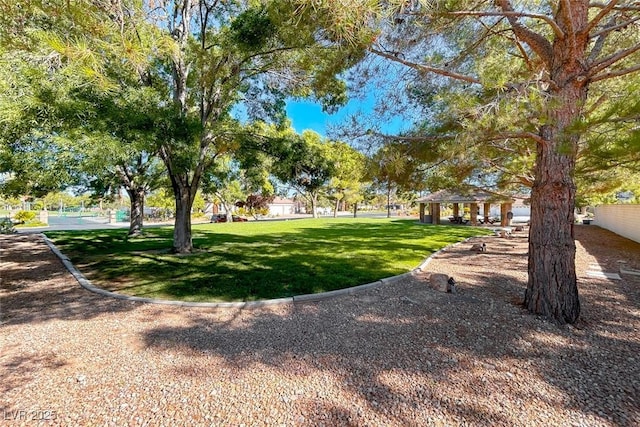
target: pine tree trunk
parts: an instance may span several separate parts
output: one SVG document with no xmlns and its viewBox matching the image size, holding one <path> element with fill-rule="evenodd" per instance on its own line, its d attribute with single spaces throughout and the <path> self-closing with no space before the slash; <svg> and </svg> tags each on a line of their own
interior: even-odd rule
<svg viewBox="0 0 640 427">
<path fill-rule="evenodd" d="M 142 233 L 144 210 L 144 205 L 145 193 L 144 189 L 138 188 L 135 189 L 127 190 L 130 198 L 130 225 L 128 235 L 131 236 L 138 236 Z"/>
<path fill-rule="evenodd" d="M 531 224 L 529 236 L 528 286 L 525 295 L 525 305 L 531 312 L 552 318 L 560 324 L 573 323 L 580 317 L 580 306 L 575 268 L 575 257 L 576 249 L 573 230 L 576 188 L 573 179 L 580 135 L 573 129 L 580 116 L 587 94 L 587 86 L 576 80 L 571 78 L 571 70 L 561 69 L 553 81 L 562 81 L 566 83 L 553 92 L 549 105 L 547 125 L 542 126 L 540 131 L 541 141 L 537 145 L 537 155 L 535 169 L 535 181 L 532 189 L 531 208 Z"/>
<path fill-rule="evenodd" d="M 185 186 L 180 185 L 174 188 L 176 207 L 176 212 L 174 225 L 173 248 L 173 253 L 191 253 L 193 249 L 192 241 L 191 222 L 191 210 L 194 198 L 190 193 L 190 188 Z"/>
<path fill-rule="evenodd" d="M 525 295 L 525 305 L 531 312 L 555 319 L 559 323 L 573 323 L 578 319 L 580 312 L 575 265 L 575 244 L 573 232 L 573 213 L 575 198 L 575 186 L 571 177 L 575 166 L 572 156 L 562 154 L 558 143 L 546 145 L 539 143 L 536 167 L 536 180 L 532 189 L 531 208 L 531 223 L 529 238 L 528 286 Z M 542 134 L 551 133 L 553 129 L 545 128 Z"/>
</svg>

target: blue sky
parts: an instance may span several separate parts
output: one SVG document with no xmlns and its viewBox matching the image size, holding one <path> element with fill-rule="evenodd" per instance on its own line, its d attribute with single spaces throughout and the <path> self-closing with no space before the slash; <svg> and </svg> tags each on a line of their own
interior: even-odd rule
<svg viewBox="0 0 640 427">
<path fill-rule="evenodd" d="M 359 109 L 359 105 L 356 101 L 351 101 L 337 112 L 330 115 L 322 111 L 321 105 L 312 101 L 304 100 L 298 100 L 288 99 L 286 105 L 286 111 L 288 118 L 296 132 L 301 133 L 305 130 L 310 129 L 327 138 L 330 126 L 337 126 L 344 121 L 351 114 L 355 113 Z M 232 109 L 232 114 L 235 118 L 244 122 L 248 120 L 248 115 L 246 111 L 246 106 L 242 104 L 238 104 Z"/>
<path fill-rule="evenodd" d="M 348 89 L 349 102 L 335 113 L 330 115 L 323 112 L 321 105 L 310 100 L 297 99 L 288 99 L 286 109 L 287 114 L 292 123 L 292 127 L 299 133 L 307 129 L 313 130 L 325 137 L 332 137 L 330 128 L 338 126 L 346 122 L 349 117 L 357 115 L 359 124 L 363 127 L 374 128 L 387 134 L 397 134 L 401 131 L 405 131 L 411 129 L 412 112 L 404 108 L 397 109 L 398 105 L 388 105 L 392 108 L 382 108 L 388 118 L 382 119 L 374 114 L 374 110 L 379 103 L 398 103 L 387 96 L 387 90 L 395 94 L 404 89 L 400 76 L 405 66 L 387 63 L 384 74 L 378 75 L 366 84 L 364 88 L 354 90 Z"/>
<path fill-rule="evenodd" d="M 326 137 L 327 135 L 328 126 L 333 125 L 338 125 L 345 120 L 352 110 L 357 107 L 353 102 L 342 108 L 336 113 L 331 115 L 324 113 L 321 106 L 311 101 L 288 101 L 286 109 L 287 114 L 292 122 L 292 127 L 299 133 L 307 129 L 310 129 Z"/>
<path fill-rule="evenodd" d="M 346 121 L 349 116 L 361 112 L 365 113 L 372 112 L 374 105 L 373 95 L 367 99 L 363 101 L 354 99 L 335 113 L 330 115 L 322 111 L 322 107 L 318 104 L 311 101 L 304 101 L 288 100 L 286 109 L 287 114 L 292 123 L 292 127 L 299 133 L 307 129 L 310 129 L 326 137 L 331 126 L 338 126 Z M 397 133 L 401 130 L 406 130 L 407 126 L 406 121 L 404 126 L 401 118 L 397 117 L 389 122 L 381 125 L 381 129 L 386 133 Z"/>
</svg>

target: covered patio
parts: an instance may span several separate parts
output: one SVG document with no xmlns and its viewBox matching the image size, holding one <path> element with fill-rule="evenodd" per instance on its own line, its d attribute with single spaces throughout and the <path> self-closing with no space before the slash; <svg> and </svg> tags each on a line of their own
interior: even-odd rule
<svg viewBox="0 0 640 427">
<path fill-rule="evenodd" d="M 454 192 L 447 190 L 441 190 L 421 198 L 417 200 L 420 208 L 420 222 L 424 223 L 441 224 L 441 204 L 453 204 L 453 214 L 449 222 L 462 224 L 468 222 L 472 225 L 478 225 L 480 221 L 479 216 L 479 206 L 483 204 L 483 211 L 482 222 L 486 224 L 490 222 L 490 209 L 492 204 L 500 204 L 500 226 L 507 226 L 509 221 L 508 214 L 511 211 L 514 199 L 510 197 L 496 193 L 476 189 L 467 191 Z M 469 219 L 465 220 L 464 212 L 467 207 L 469 210 Z M 461 215 L 460 207 L 461 203 L 463 206 Z"/>
</svg>

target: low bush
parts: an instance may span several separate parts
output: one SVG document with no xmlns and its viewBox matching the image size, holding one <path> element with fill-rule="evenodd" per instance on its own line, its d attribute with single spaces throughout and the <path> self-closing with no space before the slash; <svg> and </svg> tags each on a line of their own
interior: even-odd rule
<svg viewBox="0 0 640 427">
<path fill-rule="evenodd" d="M 0 234 L 9 234 L 14 233 L 16 232 L 12 221 L 8 218 L 0 218 Z"/>
<path fill-rule="evenodd" d="M 36 212 L 32 211 L 28 211 L 22 210 L 17 212 L 14 216 L 14 220 L 20 223 L 25 223 L 31 221 L 33 221 L 36 217 Z"/>
</svg>

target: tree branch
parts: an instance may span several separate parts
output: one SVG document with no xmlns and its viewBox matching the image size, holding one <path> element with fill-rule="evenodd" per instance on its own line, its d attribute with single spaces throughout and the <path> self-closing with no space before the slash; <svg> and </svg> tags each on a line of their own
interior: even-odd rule
<svg viewBox="0 0 640 427">
<path fill-rule="evenodd" d="M 592 49 L 588 57 L 588 62 L 590 63 L 596 60 L 597 57 L 601 52 L 604 47 L 606 38 L 608 33 L 604 33 L 599 35 L 596 40 Z M 609 26 L 610 27 L 615 25 L 615 17 L 611 17 L 611 18 L 605 27 L 605 31 Z"/>
<path fill-rule="evenodd" d="M 432 73 L 452 78 L 456 80 L 467 81 L 465 82 L 476 84 L 481 84 L 480 80 L 470 76 L 464 75 L 446 70 L 416 63 L 409 61 L 407 61 L 389 52 L 382 51 L 374 48 L 369 48 L 370 52 L 385 58 L 422 72 L 428 73 Z"/>
<path fill-rule="evenodd" d="M 628 68 L 610 72 L 594 76 L 590 80 L 591 82 L 595 82 L 613 78 L 622 76 L 636 72 L 640 70 L 640 64 L 636 65 L 636 66 Z"/>
<path fill-rule="evenodd" d="M 495 135 L 485 139 L 487 141 L 491 141 L 503 139 L 529 139 L 541 144 L 546 144 L 546 141 L 540 136 L 532 132 L 503 132 L 495 134 Z"/>
<path fill-rule="evenodd" d="M 640 11 L 640 6 L 620 5 L 615 4 L 612 8 L 613 10 L 622 11 Z M 594 8 L 605 9 L 609 7 L 611 3 L 607 4 L 606 4 L 595 2 L 589 4 L 589 8 Z"/>
<path fill-rule="evenodd" d="M 115 169 L 117 174 L 120 178 L 126 189 L 127 188 L 131 188 L 132 180 L 128 170 L 127 171 L 127 167 L 120 164 L 118 164 Z"/>
<path fill-rule="evenodd" d="M 603 29 L 597 32 L 590 36 L 590 38 L 594 38 L 603 36 L 613 31 L 620 30 L 618 29 L 623 29 L 629 25 L 634 23 L 640 20 L 640 16 L 626 21 L 617 25 L 613 25 L 607 26 Z M 612 19 L 613 22 L 615 22 L 615 19 Z"/>
<path fill-rule="evenodd" d="M 534 68 L 532 63 L 528 54 L 520 42 L 517 38 L 517 37 L 513 39 L 513 42 L 516 46 L 518 50 L 521 54 L 524 61 L 527 67 L 530 71 L 534 71 Z"/>
<path fill-rule="evenodd" d="M 518 23 L 517 14 L 509 14 L 504 16 L 506 16 L 513 29 L 514 34 L 530 46 L 541 58 L 544 61 L 548 68 L 551 68 L 553 54 L 551 45 L 548 40 L 539 34 L 534 32 Z M 508 0 L 496 0 L 504 12 L 514 12 L 513 8 Z M 564 32 L 561 36 L 564 37 Z"/>
<path fill-rule="evenodd" d="M 375 132 L 374 135 L 386 139 L 398 141 L 413 142 L 428 142 L 441 140 L 445 140 L 454 136 L 450 135 L 428 136 L 409 136 L 391 135 Z"/>
<path fill-rule="evenodd" d="M 599 24 L 601 20 L 605 18 L 612 9 L 617 5 L 619 0 L 613 0 L 602 9 L 588 24 L 585 29 L 581 33 L 581 35 L 585 36 L 589 34 L 589 32 Z M 591 4 L 590 7 L 594 7 Z"/>
<path fill-rule="evenodd" d="M 636 52 L 640 51 L 640 43 L 628 49 L 623 50 L 604 59 L 597 63 L 593 64 L 589 72 L 588 77 L 593 76 L 619 61 L 631 55 Z"/>
<path fill-rule="evenodd" d="M 534 182 L 534 178 L 526 175 L 516 174 L 512 171 L 507 169 L 490 159 L 489 158 L 488 162 L 492 167 L 501 172 L 508 175 L 515 177 L 518 181 L 520 183 L 528 187 L 532 187 Z"/>
<path fill-rule="evenodd" d="M 279 47 L 264 51 L 254 53 L 254 54 L 249 55 L 241 60 L 238 64 L 241 65 L 256 57 L 266 56 L 278 52 L 291 50 L 300 49 L 300 47 L 294 46 L 281 46 L 283 47 Z"/>
<path fill-rule="evenodd" d="M 569 39 L 569 45 L 571 49 L 571 55 L 575 57 L 576 47 L 576 32 L 574 27 L 572 18 L 571 5 L 569 0 L 562 0 L 559 4 L 558 13 L 564 24 L 567 30 Z"/>
<path fill-rule="evenodd" d="M 607 100 L 609 99 L 609 98 L 608 94 L 604 93 L 606 94 L 601 95 L 590 107 L 589 109 L 584 111 L 584 113 L 583 113 L 585 117 L 588 117 Z"/>
<path fill-rule="evenodd" d="M 469 11 L 446 12 L 445 15 L 456 16 L 465 16 L 488 17 L 495 17 L 518 18 L 520 17 L 538 19 L 542 20 L 548 24 L 552 29 L 554 33 L 558 38 L 562 39 L 566 36 L 562 30 L 553 19 L 546 15 L 521 12 L 517 12 L 512 10 L 504 10 L 502 11 L 491 12 Z"/>
</svg>

